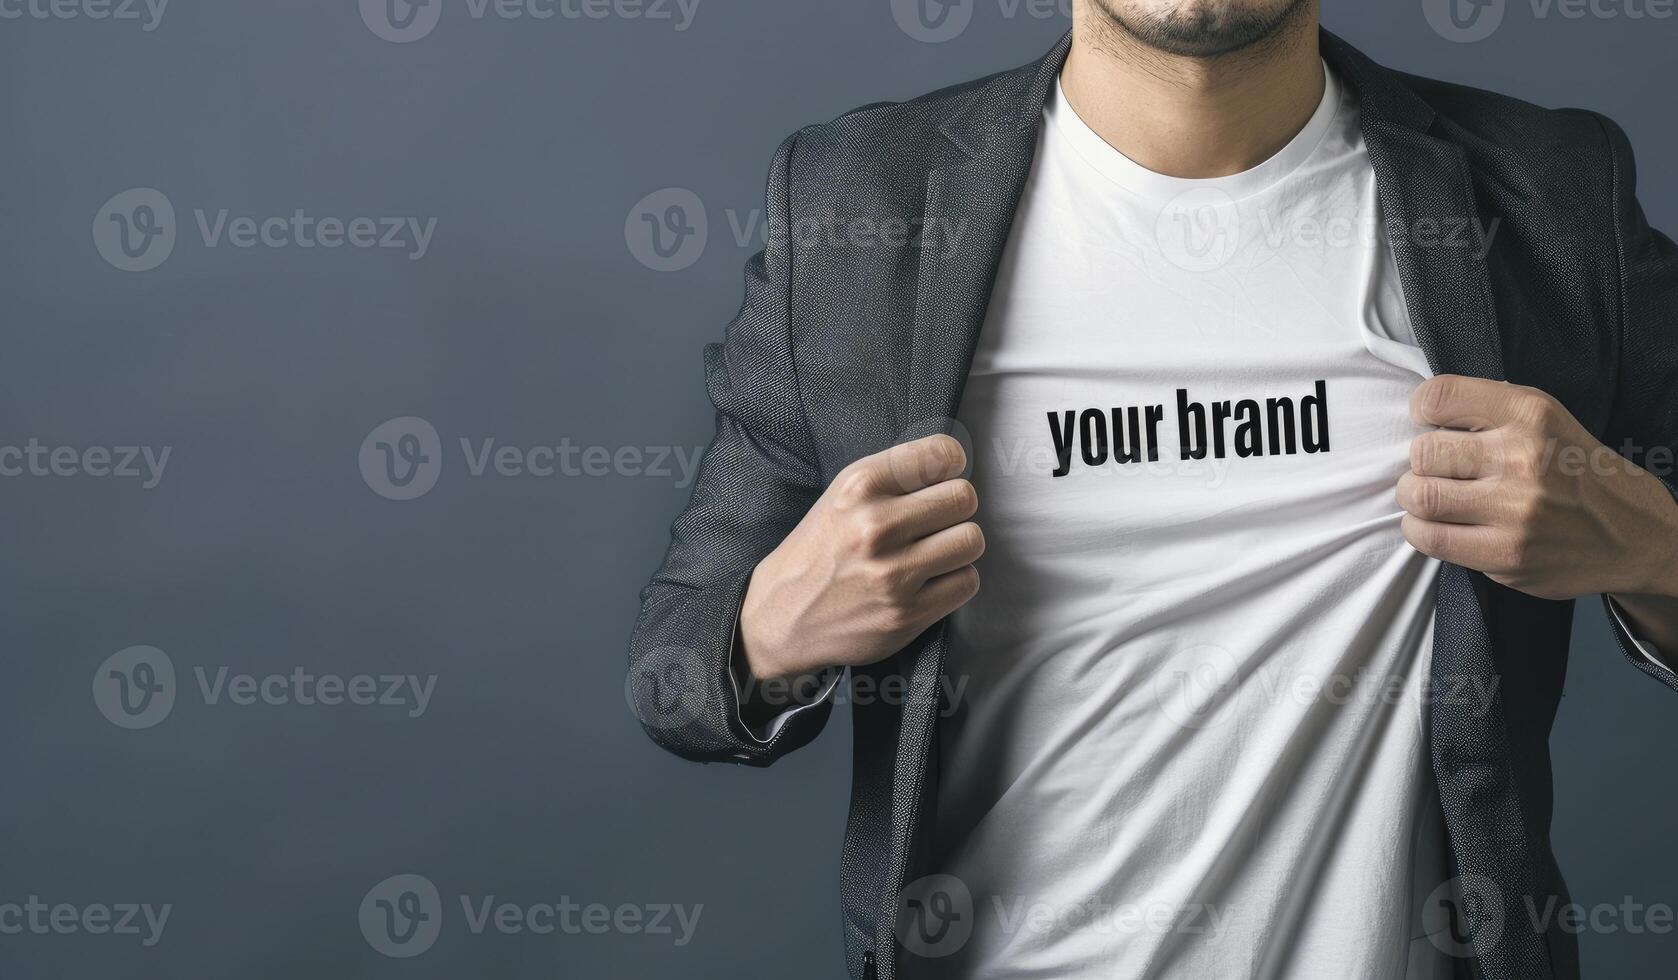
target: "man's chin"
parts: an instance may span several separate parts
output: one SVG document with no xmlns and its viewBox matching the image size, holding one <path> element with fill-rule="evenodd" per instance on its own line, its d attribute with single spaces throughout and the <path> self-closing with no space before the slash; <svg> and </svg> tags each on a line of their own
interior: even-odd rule
<svg viewBox="0 0 1678 980">
<path fill-rule="evenodd" d="M 1252 10 L 1247 4 L 1235 2 L 1182 5 L 1193 8 L 1166 12 L 1132 10 L 1124 0 L 1097 0 L 1095 6 L 1128 35 L 1148 47 L 1176 56 L 1208 58 L 1235 53 L 1266 42 L 1282 33 L 1309 5 L 1309 0 L 1293 0 L 1275 9 Z"/>
</svg>

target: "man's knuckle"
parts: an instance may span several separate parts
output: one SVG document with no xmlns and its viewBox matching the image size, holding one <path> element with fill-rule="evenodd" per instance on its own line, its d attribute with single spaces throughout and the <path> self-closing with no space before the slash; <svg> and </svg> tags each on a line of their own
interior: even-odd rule
<svg viewBox="0 0 1678 980">
<path fill-rule="evenodd" d="M 1445 413 L 1455 395 L 1456 383 L 1454 379 L 1448 376 L 1436 376 L 1423 382 L 1416 395 L 1417 403 L 1426 418 L 1439 418 Z"/>
<path fill-rule="evenodd" d="M 1435 519 L 1442 512 L 1443 498 L 1438 482 L 1429 478 L 1405 480 L 1402 488 L 1404 509 L 1415 516 L 1425 519 Z"/>
<path fill-rule="evenodd" d="M 892 599 L 898 598 L 904 576 L 897 562 L 886 560 L 875 560 L 867 565 L 866 576 L 871 586 L 877 593 Z"/>
<path fill-rule="evenodd" d="M 1523 480 L 1528 480 L 1541 476 L 1544 463 L 1542 450 L 1534 440 L 1523 439 L 1516 442 L 1507 458 L 1508 470 L 1509 474 Z"/>
<path fill-rule="evenodd" d="M 862 553 L 872 555 L 877 554 L 884 550 L 890 531 L 890 524 L 876 513 L 866 513 L 856 517 L 852 530 L 852 541 L 855 549 Z"/>
<path fill-rule="evenodd" d="M 1533 541 L 1530 535 L 1518 531 L 1505 536 L 1498 550 L 1498 557 L 1503 570 L 1514 571 L 1522 569 L 1527 565 L 1533 550 Z"/>
<path fill-rule="evenodd" d="M 1404 534 L 1413 547 L 1425 554 L 1434 555 L 1439 551 L 1442 543 L 1442 536 L 1439 528 L 1422 520 L 1411 519 L 1404 522 Z"/>
<path fill-rule="evenodd" d="M 1425 433 L 1412 440 L 1410 448 L 1410 457 L 1412 470 L 1419 473 L 1431 470 L 1440 462 L 1441 446 L 1438 436 L 1434 433 Z"/>
<path fill-rule="evenodd" d="M 1529 537 L 1535 534 L 1544 520 L 1545 503 L 1541 495 L 1535 492 L 1515 494 L 1513 502 L 1514 526 L 1518 533 L 1524 537 Z"/>
<path fill-rule="evenodd" d="M 860 461 L 846 466 L 834 479 L 832 487 L 839 497 L 849 500 L 855 500 L 866 496 L 869 483 L 869 473 L 867 465 Z"/>
<path fill-rule="evenodd" d="M 884 618 L 893 630 L 909 630 L 919 626 L 922 614 L 917 602 L 912 596 L 897 596 L 884 608 Z"/>
<path fill-rule="evenodd" d="M 1535 388 L 1521 387 L 1513 395 L 1513 416 L 1523 426 L 1540 431 L 1546 431 L 1558 406 L 1557 402 L 1545 392 Z"/>
</svg>

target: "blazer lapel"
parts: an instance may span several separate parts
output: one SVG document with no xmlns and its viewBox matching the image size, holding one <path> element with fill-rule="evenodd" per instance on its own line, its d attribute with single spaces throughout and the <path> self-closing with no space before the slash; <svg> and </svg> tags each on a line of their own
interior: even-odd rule
<svg viewBox="0 0 1678 980">
<path fill-rule="evenodd" d="M 1473 940 L 1481 973 L 1492 980 L 1524 980 L 1555 975 L 1546 942 L 1524 924 L 1523 896 L 1544 894 L 1530 862 L 1510 860 L 1528 851 L 1521 801 L 1510 757 L 1494 635 L 1484 596 L 1490 585 L 1484 576 L 1448 563 L 1440 567 L 1431 671 L 1433 697 L 1427 698 L 1430 752 L 1458 878 L 1469 897 L 1500 904 L 1505 930 L 1476 929 Z M 1486 257 L 1489 251 L 1466 157 L 1460 146 L 1429 134 L 1436 114 L 1399 80 L 1327 32 L 1322 33 L 1324 57 L 1359 91 L 1361 125 L 1376 177 L 1379 200 L 1413 329 L 1433 372 L 1505 380 L 1504 364 Z M 1466 683 L 1478 684 L 1490 703 L 1475 705 L 1448 695 Z"/>
<path fill-rule="evenodd" d="M 956 430 L 955 417 L 1000 261 L 1035 152 L 1042 111 L 1070 45 L 1070 33 L 1041 62 L 978 87 L 966 104 L 939 127 L 960 153 L 956 161 L 928 172 L 922 222 L 922 244 L 910 341 L 908 390 L 899 394 L 901 440 Z M 894 845 L 882 894 L 881 923 L 896 923 L 901 895 L 914 859 L 913 847 L 936 769 L 935 747 L 940 685 L 944 668 L 943 621 L 887 664 L 906 681 L 893 776 L 894 785 L 913 789 L 893 799 L 890 817 Z M 883 942 L 872 965 L 878 980 L 895 980 L 897 969 L 896 944 Z"/>
<path fill-rule="evenodd" d="M 1504 371 L 1495 310 L 1485 258 L 1487 251 L 1483 224 L 1476 205 L 1468 163 L 1460 146 L 1429 134 L 1436 117 L 1434 111 L 1395 77 L 1325 30 L 1321 37 L 1323 55 L 1333 69 L 1349 82 L 1360 99 L 1360 123 L 1375 173 L 1382 216 L 1397 265 L 1408 312 L 1419 343 L 1433 371 L 1504 380 Z"/>
<path fill-rule="evenodd" d="M 1487 247 L 1464 153 L 1459 146 L 1385 119 L 1374 119 L 1365 124 L 1364 133 L 1375 168 L 1382 211 L 1413 328 L 1433 371 L 1504 381 L 1502 353 L 1486 261 Z"/>
<path fill-rule="evenodd" d="M 1043 108 L 1070 47 L 1070 33 L 1031 70 L 1007 75 L 975 90 L 974 96 L 939 128 L 962 154 L 954 163 L 930 171 L 926 183 L 922 244 L 911 338 L 909 388 L 902 401 L 906 438 L 950 430 L 989 302 L 995 276 L 1035 152 Z"/>
</svg>

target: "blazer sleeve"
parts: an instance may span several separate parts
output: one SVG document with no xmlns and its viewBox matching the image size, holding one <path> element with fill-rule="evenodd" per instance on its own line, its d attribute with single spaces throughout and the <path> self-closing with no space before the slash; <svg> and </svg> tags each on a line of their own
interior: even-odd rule
<svg viewBox="0 0 1678 980">
<path fill-rule="evenodd" d="M 1650 227 L 1636 197 L 1636 174 L 1632 150 L 1624 132 L 1612 121 L 1598 115 L 1607 137 L 1611 161 L 1613 228 L 1619 275 L 1617 300 L 1619 339 L 1618 377 L 1605 444 L 1661 479 L 1678 504 L 1678 485 L 1673 470 L 1678 447 L 1678 249 L 1669 237 Z M 1639 669 L 1678 691 L 1678 674 L 1655 662 L 1629 633 L 1611 601 L 1604 595 L 1608 618 L 1621 651 Z M 1678 651 L 1660 651 L 1671 662 L 1678 659 Z"/>
<path fill-rule="evenodd" d="M 730 671 L 739 608 L 752 570 L 795 526 L 822 492 L 821 472 L 795 372 L 789 316 L 791 236 L 772 235 L 766 248 L 746 262 L 744 300 L 722 343 L 706 346 L 704 364 L 707 392 L 716 412 L 715 434 L 702 459 L 689 502 L 671 526 L 671 542 L 661 565 L 644 590 L 629 653 L 628 697 L 643 728 L 657 744 L 685 759 L 765 765 L 809 741 L 822 729 L 833 706 L 827 700 L 790 714 L 769 739 L 753 737 L 740 721 L 738 697 Z M 796 134 L 780 145 L 770 171 L 765 218 L 770 228 L 789 228 L 789 170 Z"/>
</svg>

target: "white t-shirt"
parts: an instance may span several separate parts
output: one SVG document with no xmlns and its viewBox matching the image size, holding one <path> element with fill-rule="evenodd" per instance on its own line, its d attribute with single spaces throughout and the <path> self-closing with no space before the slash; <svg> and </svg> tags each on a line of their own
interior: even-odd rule
<svg viewBox="0 0 1678 980">
<path fill-rule="evenodd" d="M 906 977 L 1375 980 L 1431 978 L 1442 965 L 1416 914 L 1425 893 L 1444 879 L 1424 731 L 1436 564 L 1405 544 L 1395 490 L 1415 434 L 1407 400 L 1429 370 L 1408 323 L 1352 95 L 1330 77 L 1320 108 L 1284 150 L 1254 169 L 1225 178 L 1187 181 L 1150 172 L 1124 157 L 1088 128 L 1056 91 L 957 416 L 970 440 L 987 549 L 979 595 L 952 618 L 948 670 L 955 708 L 942 722 L 932 887 L 943 928 L 906 936 Z"/>
</svg>

